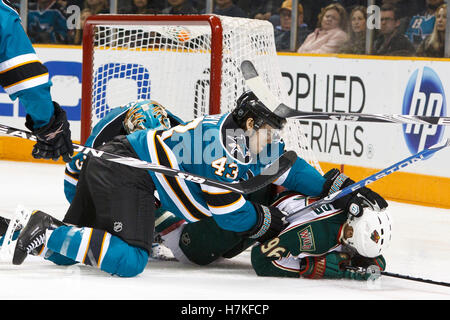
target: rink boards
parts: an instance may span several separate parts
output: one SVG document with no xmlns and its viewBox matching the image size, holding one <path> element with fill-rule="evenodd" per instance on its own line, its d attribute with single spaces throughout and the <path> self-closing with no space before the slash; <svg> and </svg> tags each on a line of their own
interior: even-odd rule
<svg viewBox="0 0 450 320">
<path fill-rule="evenodd" d="M 279 54 L 279 62 L 285 88 L 288 94 L 286 103 L 292 107 L 307 111 L 349 112 L 424 115 L 449 115 L 445 89 L 450 85 L 449 60 L 443 59 L 427 60 L 418 58 L 408 59 L 389 57 L 372 57 L 340 55 L 331 56 L 319 55 Z M 301 124 L 317 157 L 326 171 L 331 166 L 337 166 L 354 179 L 360 179 L 390 165 L 448 137 L 448 127 L 412 126 L 393 124 L 341 123 L 326 121 L 312 121 Z M 430 158 L 382 180 L 373 185 L 374 189 L 393 199 L 450 208 L 450 169 L 446 162 L 450 159 L 450 150 L 443 150 Z M 48 69 L 53 83 L 52 95 L 66 110 L 70 121 L 74 140 L 80 140 L 81 82 L 81 47 L 37 46 L 37 53 Z M 12 103 L 4 92 L 0 90 L 0 122 L 23 129 L 25 111 L 16 102 Z M 0 155 L 2 159 L 30 160 L 31 143 L 0 137 Z"/>
</svg>

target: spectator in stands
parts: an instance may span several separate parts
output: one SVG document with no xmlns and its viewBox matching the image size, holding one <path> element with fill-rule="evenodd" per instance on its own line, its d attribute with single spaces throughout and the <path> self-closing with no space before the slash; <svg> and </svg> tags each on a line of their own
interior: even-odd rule
<svg viewBox="0 0 450 320">
<path fill-rule="evenodd" d="M 169 7 L 164 8 L 162 11 L 163 14 L 194 14 L 198 13 L 198 12 L 188 0 L 168 0 Z"/>
<path fill-rule="evenodd" d="M 366 30 L 367 12 L 367 8 L 363 6 L 357 6 L 352 9 L 350 16 L 350 28 L 349 37 L 348 41 L 343 44 L 339 51 L 340 53 L 357 54 L 365 54 L 366 40 Z"/>
<path fill-rule="evenodd" d="M 260 3 L 259 6 L 258 6 L 251 11 L 249 17 L 252 18 L 262 20 L 269 20 L 273 13 L 280 6 L 276 6 L 280 1 L 269 0 L 267 1 L 259 1 Z M 254 1 L 254 2 L 258 2 L 258 1 Z"/>
<path fill-rule="evenodd" d="M 397 13 L 400 24 L 398 28 L 397 27 L 398 32 L 404 34 L 408 27 L 410 21 L 413 15 L 414 15 L 418 12 L 422 11 L 424 7 L 424 0 L 381 0 L 381 6 L 386 5 L 392 6 L 397 8 Z"/>
<path fill-rule="evenodd" d="M 192 5 L 196 11 L 196 12 L 200 13 L 205 12 L 206 5 L 206 1 L 204 0 L 188 0 Z M 157 0 L 159 1 L 166 2 L 166 0 Z"/>
<path fill-rule="evenodd" d="M 215 3 L 213 11 L 214 14 L 223 15 L 223 16 L 240 17 L 246 18 L 248 17 L 247 13 L 236 5 L 234 4 L 232 0 L 215 0 Z"/>
<path fill-rule="evenodd" d="M 414 55 L 415 51 L 413 44 L 408 39 L 405 35 L 399 32 L 400 21 L 398 17 L 398 9 L 389 5 L 383 5 L 381 8 L 381 18 L 380 33 L 374 41 L 374 53 L 377 55 L 408 56 Z"/>
<path fill-rule="evenodd" d="M 417 56 L 432 57 L 445 57 L 445 36 L 447 13 L 447 4 L 442 4 L 436 11 L 436 21 L 432 33 L 425 38 L 418 47 L 416 54 Z"/>
<path fill-rule="evenodd" d="M 160 8 L 156 5 L 155 1 L 149 0 L 132 0 L 131 3 L 131 8 L 125 13 L 132 14 L 156 14 L 161 12 L 161 8 Z"/>
<path fill-rule="evenodd" d="M 311 33 L 307 37 L 298 50 L 299 53 L 336 53 L 339 49 L 348 39 L 347 31 L 348 21 L 346 10 L 339 3 L 334 3 L 323 8 L 318 18 L 318 27 Z"/>
<path fill-rule="evenodd" d="M 405 34 L 414 45 L 416 47 L 429 35 L 433 32 L 435 21 L 436 19 L 435 14 L 438 7 L 444 3 L 444 0 L 426 0 L 426 9 L 411 18 L 409 22 L 409 25 L 405 33 Z"/>
<path fill-rule="evenodd" d="M 82 43 L 84 26 L 86 19 L 93 14 L 91 10 L 87 8 L 86 8 L 82 10 L 80 14 L 80 28 L 75 30 L 75 32 L 73 42 L 74 44 L 79 45 Z"/>
<path fill-rule="evenodd" d="M 28 19 L 27 32 L 32 43 L 66 43 L 67 39 L 67 28 L 66 19 L 63 10 L 57 2 L 53 0 L 37 0 L 37 2 L 30 4 L 30 8 L 28 12 Z"/>
<path fill-rule="evenodd" d="M 281 1 L 276 9 L 276 12 L 272 12 L 268 20 L 276 27 L 276 26 L 280 26 L 281 22 L 280 21 L 280 9 L 284 1 Z M 300 0 L 298 0 L 299 4 L 299 6 L 301 5 L 300 2 Z M 302 9 L 303 11 L 303 7 L 302 5 Z M 304 15 L 303 13 L 303 17 L 304 19 Z M 302 20 L 304 20 L 303 18 Z"/>
<path fill-rule="evenodd" d="M 90 9 L 93 15 L 98 14 L 102 14 L 109 13 L 109 11 L 108 0 L 85 0 L 83 9 Z"/>
<path fill-rule="evenodd" d="M 274 33 L 276 48 L 277 51 L 290 51 L 290 47 L 291 27 L 292 0 L 287 0 L 283 2 L 279 11 L 280 21 L 280 25 L 274 27 Z M 297 44 L 295 49 L 295 52 L 302 43 L 303 43 L 307 36 L 311 31 L 303 21 L 303 8 L 301 4 L 298 4 L 298 21 L 297 40 Z"/>
<path fill-rule="evenodd" d="M 327 6 L 328 5 L 334 2 L 335 1 L 325 0 L 301 0 L 302 5 L 304 10 L 304 19 L 305 23 L 309 26 L 315 26 L 319 23 L 317 19 L 320 14 L 321 10 Z"/>
</svg>

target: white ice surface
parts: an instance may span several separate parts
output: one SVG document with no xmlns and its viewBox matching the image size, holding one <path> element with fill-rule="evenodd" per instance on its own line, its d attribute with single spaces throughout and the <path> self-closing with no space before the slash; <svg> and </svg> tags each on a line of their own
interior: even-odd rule
<svg viewBox="0 0 450 320">
<path fill-rule="evenodd" d="M 249 252 L 247 251 L 238 257 L 212 266 L 203 267 L 187 266 L 176 262 L 150 261 L 144 272 L 135 278 L 124 278 L 114 277 L 92 267 L 80 265 L 68 267 L 57 266 L 38 257 L 30 257 L 19 267 L 6 262 L 0 263 L 0 299 L 170 299 L 221 300 L 225 299 L 241 300 L 364 299 L 450 299 L 450 288 L 383 276 L 373 283 L 345 280 L 318 280 L 271 278 L 257 277 L 251 268 Z M 392 246 L 385 255 L 387 262 L 387 271 L 450 283 L 450 210 L 412 205 L 390 201 L 390 209 L 395 222 Z M 18 203 L 32 209 L 39 209 L 61 219 L 68 207 L 63 191 L 64 166 L 58 165 L 0 161 L 0 216 L 11 217 Z"/>
</svg>

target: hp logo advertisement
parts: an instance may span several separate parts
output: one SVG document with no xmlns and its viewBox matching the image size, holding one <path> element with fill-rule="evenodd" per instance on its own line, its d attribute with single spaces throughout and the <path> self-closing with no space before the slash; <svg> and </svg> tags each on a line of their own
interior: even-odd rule
<svg viewBox="0 0 450 320">
<path fill-rule="evenodd" d="M 443 86 L 439 77 L 435 71 L 427 66 L 416 70 L 411 76 L 407 84 L 403 100 L 402 113 L 406 115 L 441 116 L 446 116 L 446 100 Z M 428 125 L 405 124 L 403 127 L 404 136 L 409 150 L 411 154 L 415 154 L 421 151 L 425 148 L 440 142 L 444 133 L 444 126 Z"/>
</svg>

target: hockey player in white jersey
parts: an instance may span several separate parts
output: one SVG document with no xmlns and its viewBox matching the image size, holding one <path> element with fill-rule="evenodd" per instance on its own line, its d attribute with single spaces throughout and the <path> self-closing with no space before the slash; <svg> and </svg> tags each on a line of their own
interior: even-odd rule
<svg viewBox="0 0 450 320">
<path fill-rule="evenodd" d="M 382 239 L 373 234 L 373 239 L 369 239 L 374 229 L 367 233 L 368 229 L 379 227 L 382 220 L 386 223 L 386 216 L 389 220 L 389 213 L 384 211 L 385 205 L 379 205 L 379 201 L 369 201 L 373 196 L 366 197 L 359 193 L 364 209 L 354 215 L 348 209 L 344 209 L 339 199 L 332 203 L 315 210 L 310 210 L 301 215 L 293 222 L 285 226 L 279 236 L 262 243 L 252 250 L 252 263 L 258 275 L 295 277 L 308 276 L 314 269 L 314 261 L 320 261 L 322 267 L 327 266 L 328 270 L 322 277 L 336 278 L 367 279 L 367 275 L 337 268 L 341 264 L 346 263 L 354 267 L 366 267 L 370 264 L 375 264 L 384 271 L 385 262 L 380 250 L 386 248 L 390 238 L 390 225 L 378 231 Z M 159 234 L 163 244 L 169 248 L 178 261 L 191 264 L 204 265 L 219 261 L 223 258 L 233 258 L 256 243 L 241 233 L 220 229 L 213 219 L 209 218 L 190 224 L 168 212 L 156 212 L 155 231 Z M 280 194 L 257 200 L 268 202 L 286 214 L 292 213 L 317 200 L 317 197 L 308 197 L 297 192 L 285 191 Z M 338 180 L 346 185 L 353 181 L 333 168 L 323 176 L 328 180 L 338 174 Z M 341 248 L 350 244 L 358 251 L 341 253 Z M 303 269 L 299 274 L 300 262 L 308 265 L 309 269 Z M 352 226 L 353 239 L 347 234 L 348 226 Z M 291 265 L 291 270 L 284 270 L 283 264 Z M 367 220 L 375 222 L 375 227 L 368 225 Z M 292 269 L 292 264 L 296 265 L 297 269 Z M 329 192 L 340 189 L 331 188 Z M 367 194 L 366 189 L 360 192 Z"/>
<path fill-rule="evenodd" d="M 153 231 L 155 210 L 153 192 L 156 188 L 162 207 L 188 222 L 197 222 L 205 218 L 212 217 L 221 230 L 241 233 L 253 241 L 263 242 L 277 236 L 284 226 L 282 212 L 275 207 L 262 205 L 247 200 L 244 196 L 232 192 L 133 168 L 89 156 L 82 169 L 76 195 L 65 217 L 65 223 L 81 226 L 76 228 L 62 223 L 40 211 L 34 214 L 18 239 L 13 262 L 20 265 L 29 253 L 36 254 L 43 250 L 52 250 L 71 262 L 75 261 L 98 267 L 104 271 L 122 276 L 134 276 L 142 272 L 147 262 L 151 235 Z M 238 181 L 260 173 L 263 168 L 283 152 L 283 144 L 274 138 L 273 132 L 282 127 L 286 120 L 269 111 L 251 92 L 246 92 L 238 99 L 236 108 L 233 112 L 218 116 L 206 116 L 165 131 L 141 130 L 124 137 L 120 137 L 100 148 L 105 151 L 132 157 L 227 182 Z M 293 167 L 275 182 L 291 190 L 295 190 L 307 195 L 317 196 L 329 192 L 330 188 L 345 186 L 339 176 L 325 178 L 302 159 L 298 158 Z M 387 205 L 382 197 L 365 187 L 361 192 L 365 194 L 364 198 L 376 203 L 381 207 Z M 361 203 L 360 197 L 355 193 L 341 199 L 340 205 L 347 207 L 351 203 Z"/>
<path fill-rule="evenodd" d="M 320 279 L 324 278 L 335 279 L 347 279 L 366 280 L 372 275 L 364 271 L 370 266 L 376 266 L 379 270 L 384 271 L 386 266 L 384 255 L 392 240 L 392 219 L 388 210 L 379 211 L 378 207 L 372 207 L 369 202 L 366 202 L 364 213 L 358 216 L 354 216 L 343 210 L 336 208 L 331 204 L 323 206 L 318 210 L 310 210 L 297 217 L 277 237 L 253 247 L 251 253 L 252 265 L 258 276 L 286 277 Z M 294 192 L 287 192 L 280 196 L 274 204 L 281 210 L 288 213 L 299 209 L 317 200 Z"/>
<path fill-rule="evenodd" d="M 37 159 L 50 159 L 57 160 L 60 156 L 66 162 L 70 161 L 73 149 L 70 130 L 65 111 L 55 102 L 53 102 L 50 93 L 51 84 L 47 68 L 42 64 L 36 54 L 34 49 L 21 24 L 19 15 L 7 0 L 0 0 L 0 84 L 12 100 L 18 99 L 24 106 L 27 112 L 25 126 L 37 137 L 37 141 L 33 148 L 32 156 Z"/>
</svg>

